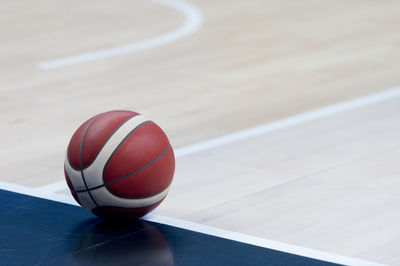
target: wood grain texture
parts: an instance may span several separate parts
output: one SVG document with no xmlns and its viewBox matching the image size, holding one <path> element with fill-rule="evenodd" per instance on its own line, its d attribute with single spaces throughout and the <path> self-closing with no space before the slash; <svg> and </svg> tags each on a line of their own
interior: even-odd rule
<svg viewBox="0 0 400 266">
<path fill-rule="evenodd" d="M 388 102 L 367 107 L 270 133 L 243 141 L 184 157 L 178 161 L 176 177 L 166 200 L 155 212 L 164 215 L 178 217 L 183 219 L 275 240 L 344 255 L 390 264 L 399 264 L 400 231 L 398 225 L 400 221 L 400 180 L 400 169 L 398 159 L 400 155 L 400 128 L 399 124 L 400 100 L 393 100 Z"/>
<path fill-rule="evenodd" d="M 176 147 L 284 117 L 345 99 L 350 99 L 399 84 L 397 67 L 400 57 L 399 49 L 400 37 L 398 10 L 400 6 L 396 1 L 389 1 L 384 5 L 374 2 L 354 1 L 322 3 L 318 1 L 309 1 L 300 3 L 255 1 L 248 3 L 240 1 L 219 2 L 193 1 L 204 13 L 205 25 L 196 35 L 165 46 L 139 53 L 47 71 L 36 69 L 37 63 L 54 58 L 106 48 L 142 40 L 173 29 L 182 23 L 182 16 L 175 10 L 149 1 L 89 2 L 83 4 L 76 1 L 64 3 L 42 1 L 40 5 L 34 6 L 29 2 L 7 1 L 2 10 L 0 29 L 5 35 L 1 51 L 0 106 L 2 149 L 0 156 L 2 175 L 6 181 L 15 180 L 33 186 L 57 180 L 63 175 L 60 169 L 65 148 L 69 138 L 80 123 L 94 114 L 112 109 L 129 109 L 141 112 L 158 122 L 169 135 L 172 143 Z M 26 166 L 21 169 L 20 161 Z"/>
<path fill-rule="evenodd" d="M 77 127 L 94 114 L 114 109 L 131 109 L 150 117 L 165 130 L 176 148 L 341 101 L 356 98 L 399 85 L 398 64 L 400 60 L 400 3 L 396 1 L 267 1 L 263 0 L 243 1 L 189 1 L 204 12 L 204 25 L 196 34 L 161 47 L 137 53 L 45 71 L 37 68 L 37 64 L 43 61 L 141 41 L 173 30 L 183 23 L 183 15 L 169 7 L 145 0 L 91 1 L 2 1 L 0 12 L 0 146 L 0 180 L 36 188 L 63 179 L 63 161 L 68 141 Z M 398 125 L 399 102 L 392 102 L 309 124 L 211 151 L 179 159 L 176 181 L 169 196 L 157 212 L 264 237 L 381 262 L 399 264 L 398 197 Z"/>
</svg>

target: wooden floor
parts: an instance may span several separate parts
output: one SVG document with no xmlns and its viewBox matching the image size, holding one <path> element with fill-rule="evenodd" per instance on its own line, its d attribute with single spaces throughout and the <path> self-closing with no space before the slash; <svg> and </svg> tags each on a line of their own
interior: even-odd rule
<svg viewBox="0 0 400 266">
<path fill-rule="evenodd" d="M 392 264 L 399 264 L 400 260 L 399 248 L 400 244 L 400 194 L 400 166 L 396 158 L 400 158 L 400 123 L 400 99 L 362 108 L 323 119 L 284 129 L 184 157 L 180 159 L 174 185 L 164 203 L 155 213 L 177 217 L 204 224 L 330 252 Z"/>
<path fill-rule="evenodd" d="M 168 4 L 171 0 L 149 1 L 144 0 L 92 1 L 13 1 L 3 1 L 0 11 L 0 122 L 0 181 L 36 188 L 62 180 L 65 149 L 72 134 L 83 121 L 94 114 L 113 109 L 128 109 L 140 112 L 153 119 L 167 132 L 174 147 L 181 147 L 346 100 L 350 100 L 382 91 L 400 84 L 399 65 L 400 60 L 400 3 L 396 1 L 279 1 L 186 1 L 202 13 L 203 25 L 192 34 L 151 49 L 45 70 L 38 67 L 41 62 L 142 42 L 172 31 L 188 22 L 188 15 Z M 388 101 L 246 140 L 200 153 L 178 158 L 176 179 L 169 196 L 157 213 L 294 244 L 379 262 L 400 265 L 399 188 L 400 167 L 397 162 L 400 150 L 399 131 L 400 99 Z"/>
</svg>

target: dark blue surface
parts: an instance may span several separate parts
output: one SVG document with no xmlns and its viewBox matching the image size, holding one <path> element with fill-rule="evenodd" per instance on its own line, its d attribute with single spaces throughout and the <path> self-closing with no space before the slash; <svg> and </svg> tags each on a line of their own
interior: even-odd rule
<svg viewBox="0 0 400 266">
<path fill-rule="evenodd" d="M 326 262 L 224 239 L 174 227 L 140 220 L 136 224 L 124 225 L 110 224 L 96 218 L 79 207 L 42 199 L 6 191 L 0 190 L 1 213 L 0 220 L 0 265 L 231 265 L 334 265 Z"/>
</svg>

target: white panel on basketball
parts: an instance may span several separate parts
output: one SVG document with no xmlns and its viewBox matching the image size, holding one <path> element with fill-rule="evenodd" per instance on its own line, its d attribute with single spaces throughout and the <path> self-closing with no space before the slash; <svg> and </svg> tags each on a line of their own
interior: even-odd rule
<svg viewBox="0 0 400 266">
<path fill-rule="evenodd" d="M 73 169 L 68 160 L 67 156 L 66 155 L 65 162 L 65 169 L 68 176 L 70 180 L 75 191 L 84 190 L 86 190 L 86 187 L 83 180 L 81 173 L 81 171 Z"/>
<path fill-rule="evenodd" d="M 81 203 L 81 206 L 88 210 L 89 211 L 90 211 L 97 206 L 95 204 L 87 191 L 83 191 L 85 192 L 78 192 L 77 195 Z"/>
<path fill-rule="evenodd" d="M 104 145 L 95 159 L 89 167 L 83 170 L 84 177 L 88 188 L 89 189 L 99 186 L 101 186 L 104 184 L 103 179 L 103 170 L 108 160 L 114 151 L 118 146 L 131 131 L 140 124 L 150 120 L 145 117 L 141 115 L 137 115 L 127 120 L 110 138 Z"/>
<path fill-rule="evenodd" d="M 99 188 L 91 190 L 90 192 L 93 198 L 99 206 L 112 206 L 126 208 L 138 208 L 148 206 L 156 203 L 163 199 L 167 195 L 169 188 L 169 186 L 161 192 L 155 195 L 149 197 L 136 199 L 122 198 L 115 195 L 110 192 L 105 186 Z"/>
</svg>

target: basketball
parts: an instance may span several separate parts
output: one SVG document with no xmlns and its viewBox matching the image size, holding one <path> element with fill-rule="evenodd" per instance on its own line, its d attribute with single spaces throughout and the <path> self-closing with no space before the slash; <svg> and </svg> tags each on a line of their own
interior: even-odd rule
<svg viewBox="0 0 400 266">
<path fill-rule="evenodd" d="M 87 120 L 75 131 L 68 145 L 64 166 L 65 178 L 72 195 L 79 204 L 88 211 L 104 219 L 111 220 L 132 220 L 145 215 L 158 206 L 166 196 L 173 178 L 175 166 L 174 152 L 166 135 L 158 125 L 140 114 L 132 111 L 118 110 L 99 114 Z"/>
</svg>

